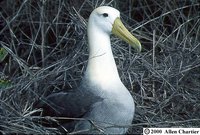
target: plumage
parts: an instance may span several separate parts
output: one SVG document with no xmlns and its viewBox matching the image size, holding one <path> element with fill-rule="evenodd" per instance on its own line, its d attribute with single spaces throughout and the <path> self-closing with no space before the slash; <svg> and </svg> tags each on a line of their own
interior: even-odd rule
<svg viewBox="0 0 200 135">
<path fill-rule="evenodd" d="M 128 128 L 127 125 L 131 125 L 134 114 L 135 108 L 134 101 L 131 95 L 127 89 L 123 84 L 120 79 L 112 52 L 111 47 L 110 38 L 110 34 L 113 33 L 119 37 L 123 40 L 132 45 L 137 51 L 141 51 L 141 46 L 139 41 L 133 36 L 128 32 L 120 20 L 120 15 L 119 11 L 111 7 L 105 6 L 101 6 L 103 7 L 96 8 L 91 14 L 89 18 L 87 32 L 88 30 L 89 58 L 87 68 L 85 74 L 81 83 L 79 87 L 73 91 L 56 93 L 50 95 L 40 102 L 37 106 L 37 108 L 43 108 L 43 113 L 45 116 L 66 117 L 79 118 L 83 118 L 87 120 L 78 120 L 67 122 L 61 125 L 63 129 L 64 128 L 70 132 L 85 131 L 81 133 L 94 134 L 100 133 L 111 134 L 125 134 Z M 61 129 L 61 127 L 57 128 Z"/>
</svg>

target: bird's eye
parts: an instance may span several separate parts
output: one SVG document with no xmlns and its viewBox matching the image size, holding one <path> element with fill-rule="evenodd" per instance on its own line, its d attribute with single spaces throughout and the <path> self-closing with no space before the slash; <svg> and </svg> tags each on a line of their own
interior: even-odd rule
<svg viewBox="0 0 200 135">
<path fill-rule="evenodd" d="M 103 13 L 103 15 L 102 13 L 103 17 L 108 17 L 108 13 Z"/>
</svg>

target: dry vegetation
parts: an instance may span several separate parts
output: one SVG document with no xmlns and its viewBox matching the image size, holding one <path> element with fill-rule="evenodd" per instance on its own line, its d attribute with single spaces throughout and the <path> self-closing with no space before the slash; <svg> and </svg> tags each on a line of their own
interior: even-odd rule
<svg viewBox="0 0 200 135">
<path fill-rule="evenodd" d="M 44 97 L 50 93 L 77 87 L 84 72 L 87 62 L 88 54 L 87 47 L 86 24 L 90 12 L 96 7 L 100 5 L 109 5 L 115 7 L 121 11 L 122 20 L 126 25 L 140 40 L 143 46 L 143 51 L 139 54 L 134 52 L 134 50 L 116 37 L 112 36 L 113 51 L 122 81 L 131 92 L 135 100 L 136 106 L 136 112 L 132 127 L 128 133 L 142 133 L 142 127 L 199 127 L 200 123 L 200 17 L 200 5 L 197 0 L 172 0 L 168 1 L 164 0 L 128 0 L 120 2 L 120 0 L 107 1 L 101 0 L 57 0 L 53 1 L 47 0 L 2 0 L 0 3 L 1 10 L 0 15 L 0 47 L 5 49 L 8 53 L 5 58 L 0 64 L 0 126 L 0 132 L 5 133 L 38 133 L 42 134 L 53 133 L 57 133 L 56 129 L 48 128 L 32 121 L 37 117 L 31 114 L 41 111 L 33 108 L 33 103 L 42 97 Z M 7 81 L 11 85 L 5 85 Z"/>
</svg>

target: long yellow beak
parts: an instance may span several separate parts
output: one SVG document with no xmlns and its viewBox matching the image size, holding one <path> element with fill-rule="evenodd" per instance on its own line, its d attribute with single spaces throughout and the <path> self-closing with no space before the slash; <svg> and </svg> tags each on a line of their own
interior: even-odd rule
<svg viewBox="0 0 200 135">
<path fill-rule="evenodd" d="M 138 39 L 133 36 L 126 28 L 121 21 L 119 17 L 117 18 L 116 18 L 113 25 L 112 32 L 114 34 L 129 44 L 135 49 L 139 52 L 141 52 L 141 44 Z"/>
</svg>

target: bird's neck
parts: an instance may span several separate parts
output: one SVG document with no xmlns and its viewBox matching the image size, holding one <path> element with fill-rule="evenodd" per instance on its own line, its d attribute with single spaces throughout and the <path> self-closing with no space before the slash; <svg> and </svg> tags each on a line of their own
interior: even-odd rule
<svg viewBox="0 0 200 135">
<path fill-rule="evenodd" d="M 121 82 L 117 69 L 116 65 L 111 48 L 110 39 L 110 34 L 99 31 L 97 30 L 99 29 L 91 28 L 89 26 L 88 31 L 89 51 L 89 59 L 86 71 L 86 76 L 89 81 L 98 85 L 109 86 L 116 83 Z"/>
</svg>

